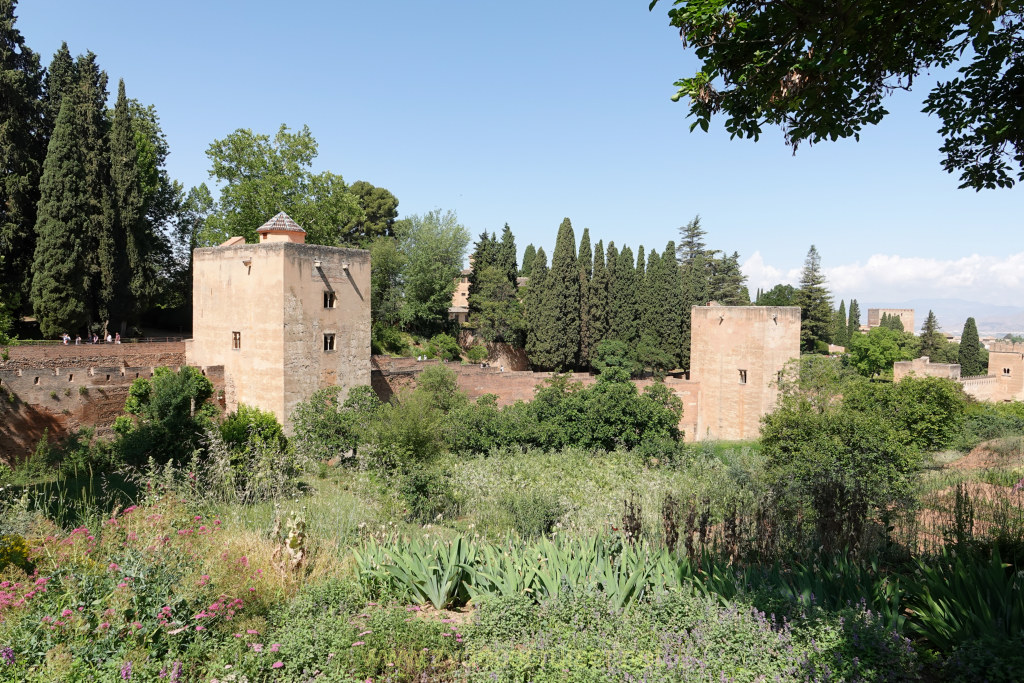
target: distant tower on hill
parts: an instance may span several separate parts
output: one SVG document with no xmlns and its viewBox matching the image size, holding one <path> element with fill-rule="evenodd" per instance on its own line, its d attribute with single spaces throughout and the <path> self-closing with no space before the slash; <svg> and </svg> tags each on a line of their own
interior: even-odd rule
<svg viewBox="0 0 1024 683">
<path fill-rule="evenodd" d="M 305 231 L 282 211 L 258 229 L 259 243 L 249 244 L 235 236 L 219 246 L 194 250 L 193 303 L 193 338 L 186 346 L 187 363 L 196 366 L 225 366 L 225 402 L 229 411 L 243 403 L 273 412 L 291 434 L 290 416 L 297 403 L 308 398 L 316 389 L 340 385 L 344 394 L 352 387 L 370 385 L 370 259 L 368 251 L 305 244 Z"/>
</svg>

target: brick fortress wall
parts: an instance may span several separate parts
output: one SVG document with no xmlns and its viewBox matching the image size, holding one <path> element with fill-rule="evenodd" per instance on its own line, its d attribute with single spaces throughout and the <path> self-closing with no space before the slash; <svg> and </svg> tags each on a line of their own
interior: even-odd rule
<svg viewBox="0 0 1024 683">
<path fill-rule="evenodd" d="M 537 388 L 554 375 L 549 372 L 513 371 L 490 365 L 486 367 L 456 363 L 446 363 L 445 367 L 455 372 L 459 388 L 474 400 L 486 394 L 495 394 L 499 406 L 511 405 L 517 401 L 532 401 Z M 427 367 L 441 363 L 436 360 L 418 361 L 413 358 L 394 358 L 386 356 L 372 356 L 371 385 L 381 400 L 388 401 L 401 391 L 415 387 L 417 375 Z M 664 383 L 683 400 L 684 410 L 680 425 L 689 442 L 696 432 L 696 419 L 700 388 L 698 383 L 675 377 L 667 377 Z M 573 379 L 588 387 L 596 382 L 596 375 L 582 373 L 573 375 Z M 640 391 L 653 383 L 653 379 L 633 380 Z"/>
<path fill-rule="evenodd" d="M 180 342 L 150 344 L 48 345 L 10 347 L 8 361 L 0 361 L 0 461 L 11 463 L 29 455 L 46 430 L 51 439 L 59 440 L 82 426 L 95 426 L 99 436 L 109 436 L 114 419 L 122 413 L 130 385 L 137 377 L 151 377 L 156 366 L 177 368 L 184 364 L 184 345 Z M 223 367 L 208 367 L 201 369 L 220 392 L 224 387 Z"/>
</svg>

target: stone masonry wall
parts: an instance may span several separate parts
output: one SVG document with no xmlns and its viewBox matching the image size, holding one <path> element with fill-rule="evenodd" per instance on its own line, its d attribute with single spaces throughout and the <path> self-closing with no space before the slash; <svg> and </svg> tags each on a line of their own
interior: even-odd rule
<svg viewBox="0 0 1024 683">
<path fill-rule="evenodd" d="M 22 367 L 15 369 L 0 369 L 0 460 L 10 463 L 22 459 L 32 451 L 45 430 L 53 440 L 58 440 L 84 425 L 95 427 L 99 436 L 111 436 L 110 428 L 118 415 L 122 414 L 130 385 L 136 378 L 153 376 L 155 366 L 137 367 L 106 365 L 107 366 Z M 201 368 L 214 385 L 215 396 L 223 395 L 224 377 L 223 367 Z M 76 359 L 64 358 L 65 362 Z"/>
</svg>

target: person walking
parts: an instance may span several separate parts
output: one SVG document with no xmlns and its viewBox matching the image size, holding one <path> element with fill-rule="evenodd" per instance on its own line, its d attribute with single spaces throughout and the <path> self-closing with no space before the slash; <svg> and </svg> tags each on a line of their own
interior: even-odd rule
<svg viewBox="0 0 1024 683">
<path fill-rule="evenodd" d="M 119 332 L 115 334 L 115 344 L 121 344 L 121 338 Z"/>
<path fill-rule="evenodd" d="M 70 337 L 66 332 L 62 334 L 62 340 L 64 345 L 68 345 L 70 340 Z"/>
<path fill-rule="evenodd" d="M 107 343 L 112 343 L 113 339 L 111 334 L 108 332 L 106 336 L 105 341 Z"/>
<path fill-rule="evenodd" d="M 76 334 L 75 343 L 75 345 L 80 345 L 82 340 L 80 334 Z"/>
</svg>

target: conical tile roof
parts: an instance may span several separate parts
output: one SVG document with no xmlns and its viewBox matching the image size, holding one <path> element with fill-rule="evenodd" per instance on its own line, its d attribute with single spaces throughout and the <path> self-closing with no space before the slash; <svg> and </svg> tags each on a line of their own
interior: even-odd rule
<svg viewBox="0 0 1024 683">
<path fill-rule="evenodd" d="M 273 232 L 295 232 L 303 233 L 307 232 L 290 217 L 282 211 L 277 214 L 257 229 L 256 233 Z"/>
</svg>

